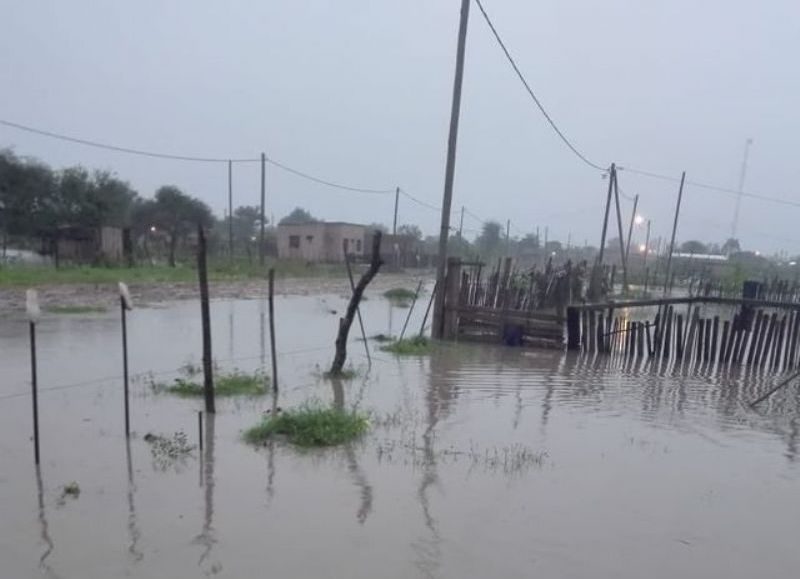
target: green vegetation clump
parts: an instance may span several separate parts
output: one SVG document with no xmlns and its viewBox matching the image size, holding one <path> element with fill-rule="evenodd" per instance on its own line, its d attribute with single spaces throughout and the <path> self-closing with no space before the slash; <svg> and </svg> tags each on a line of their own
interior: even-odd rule
<svg viewBox="0 0 800 579">
<path fill-rule="evenodd" d="M 381 350 L 399 355 L 416 356 L 427 355 L 430 351 L 430 341 L 423 336 L 415 336 L 415 337 L 398 340 L 381 347 Z"/>
<path fill-rule="evenodd" d="M 369 424 L 367 416 L 358 412 L 332 408 L 322 408 L 311 406 L 306 406 L 265 418 L 262 423 L 244 432 L 243 437 L 246 442 L 253 444 L 260 444 L 277 435 L 285 436 L 289 442 L 302 447 L 321 447 L 339 445 L 357 438 L 368 430 Z"/>
<path fill-rule="evenodd" d="M 233 372 L 216 376 L 214 382 L 215 395 L 220 396 L 260 396 L 266 394 L 269 378 L 261 371 L 249 374 L 235 370 Z M 152 382 L 151 387 L 157 393 L 165 392 L 183 397 L 202 397 L 204 393 L 203 383 L 196 382 L 190 378 L 176 378 L 172 384 L 167 384 Z"/>
<path fill-rule="evenodd" d="M 384 297 L 392 301 L 404 302 L 408 301 L 413 300 L 415 296 L 415 292 L 406 288 L 393 288 L 384 292 Z"/>
<path fill-rule="evenodd" d="M 62 493 L 64 497 L 69 496 L 76 498 L 79 496 L 81 491 L 78 483 L 73 481 L 73 482 L 66 484 L 63 488 L 63 493 Z"/>
<path fill-rule="evenodd" d="M 80 305 L 66 305 L 64 306 L 53 306 L 45 308 L 45 311 L 55 314 L 79 314 L 100 313 L 104 313 L 108 310 L 102 306 Z"/>
</svg>

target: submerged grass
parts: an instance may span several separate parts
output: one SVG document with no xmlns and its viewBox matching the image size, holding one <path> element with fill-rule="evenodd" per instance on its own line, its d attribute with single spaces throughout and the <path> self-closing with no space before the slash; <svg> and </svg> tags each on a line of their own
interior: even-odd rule
<svg viewBox="0 0 800 579">
<path fill-rule="evenodd" d="M 413 300 L 415 296 L 415 292 L 406 288 L 393 288 L 384 292 L 384 297 L 392 301 L 405 302 Z"/>
<path fill-rule="evenodd" d="M 415 336 L 413 337 L 395 341 L 389 344 L 382 346 L 381 350 L 399 355 L 414 356 L 419 356 L 428 354 L 431 348 L 431 344 L 429 340 L 423 336 Z"/>
<path fill-rule="evenodd" d="M 250 374 L 234 370 L 233 372 L 216 376 L 214 382 L 214 388 L 216 396 L 258 396 L 266 394 L 269 378 L 261 371 Z M 204 393 L 203 383 L 196 382 L 189 378 L 178 378 L 171 384 L 151 382 L 151 386 L 155 392 L 164 392 L 184 397 L 202 397 Z"/>
<path fill-rule="evenodd" d="M 53 306 L 44 308 L 46 312 L 56 314 L 77 314 L 100 313 L 105 313 L 108 309 L 102 306 L 80 305 L 65 305 L 63 306 Z"/>
<path fill-rule="evenodd" d="M 306 406 L 265 418 L 262 423 L 245 431 L 243 437 L 246 442 L 253 444 L 260 444 L 277 435 L 285 436 L 289 442 L 302 447 L 321 447 L 339 445 L 357 438 L 369 428 L 368 416 L 358 412 L 332 408 L 324 408 L 313 406 Z"/>
</svg>

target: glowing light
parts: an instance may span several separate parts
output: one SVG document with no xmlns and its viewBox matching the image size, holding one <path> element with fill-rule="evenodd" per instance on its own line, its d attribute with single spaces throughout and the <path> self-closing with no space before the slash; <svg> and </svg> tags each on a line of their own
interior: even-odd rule
<svg viewBox="0 0 800 579">
<path fill-rule="evenodd" d="M 155 233 L 157 229 L 156 226 L 151 226 L 150 228 L 150 232 Z"/>
<path fill-rule="evenodd" d="M 638 226 L 643 224 L 645 220 L 645 218 L 641 215 L 636 215 L 634 219 L 634 223 Z"/>
<path fill-rule="evenodd" d="M 639 250 L 642 254 L 643 253 L 645 252 L 647 248 L 646 246 L 647 245 L 641 244 L 639 246 Z"/>
</svg>

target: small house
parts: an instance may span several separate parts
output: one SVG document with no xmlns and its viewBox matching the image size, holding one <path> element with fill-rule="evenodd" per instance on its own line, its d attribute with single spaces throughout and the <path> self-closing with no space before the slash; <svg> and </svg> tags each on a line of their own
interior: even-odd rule
<svg viewBox="0 0 800 579">
<path fill-rule="evenodd" d="M 317 263 L 323 262 L 336 263 L 344 262 L 345 253 L 361 259 L 365 253 L 365 237 L 367 228 L 363 225 L 340 222 L 309 222 L 301 223 L 278 224 L 277 232 L 278 258 L 283 259 Z"/>
<path fill-rule="evenodd" d="M 123 260 L 123 232 L 121 228 L 104 226 L 95 228 L 89 227 L 63 227 L 59 229 L 56 250 L 56 262 L 63 261 L 83 264 L 118 263 Z"/>
</svg>

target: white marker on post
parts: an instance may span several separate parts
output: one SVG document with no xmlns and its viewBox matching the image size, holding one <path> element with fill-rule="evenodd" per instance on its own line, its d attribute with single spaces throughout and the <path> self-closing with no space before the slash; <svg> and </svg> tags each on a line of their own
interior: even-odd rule
<svg viewBox="0 0 800 579">
<path fill-rule="evenodd" d="M 124 307 L 129 311 L 133 309 L 133 304 L 131 296 L 129 290 L 128 286 L 123 282 L 119 282 L 118 284 L 120 296 L 121 296 Z"/>
<path fill-rule="evenodd" d="M 41 310 L 39 304 L 37 291 L 34 289 L 28 289 L 26 292 L 26 308 L 27 316 L 30 322 L 34 323 L 38 321 L 41 315 Z"/>
</svg>

